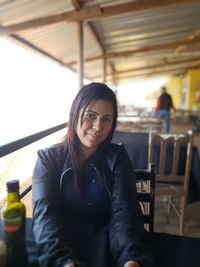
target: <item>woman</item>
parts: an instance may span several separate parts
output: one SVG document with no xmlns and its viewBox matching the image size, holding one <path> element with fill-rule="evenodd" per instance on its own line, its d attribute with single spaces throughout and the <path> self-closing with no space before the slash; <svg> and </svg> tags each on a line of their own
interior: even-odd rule
<svg viewBox="0 0 200 267">
<path fill-rule="evenodd" d="M 38 157 L 33 176 L 33 230 L 39 253 L 39 262 L 42 267 L 50 266 L 63 267 L 140 267 L 153 266 L 151 259 L 143 243 L 144 230 L 142 224 L 136 194 L 132 166 L 127 154 L 122 146 L 110 143 L 115 129 L 117 118 L 117 105 L 115 93 L 103 83 L 92 83 L 81 88 L 74 100 L 71 109 L 67 135 L 64 142 L 38 152 Z"/>
</svg>

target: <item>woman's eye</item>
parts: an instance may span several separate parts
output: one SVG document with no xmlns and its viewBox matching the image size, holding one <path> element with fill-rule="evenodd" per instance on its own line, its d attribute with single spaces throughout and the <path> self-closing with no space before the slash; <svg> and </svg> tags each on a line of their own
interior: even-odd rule
<svg viewBox="0 0 200 267">
<path fill-rule="evenodd" d="M 103 122 L 110 122 L 111 120 L 111 118 L 109 117 L 105 117 L 104 119 L 103 117 Z"/>
<path fill-rule="evenodd" d="M 93 114 L 89 113 L 86 114 L 87 118 L 94 119 L 97 117 Z"/>
</svg>

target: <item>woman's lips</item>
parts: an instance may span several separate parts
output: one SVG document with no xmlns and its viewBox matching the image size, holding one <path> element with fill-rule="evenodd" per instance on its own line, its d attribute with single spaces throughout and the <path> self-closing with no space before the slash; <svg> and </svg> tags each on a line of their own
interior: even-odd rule
<svg viewBox="0 0 200 267">
<path fill-rule="evenodd" d="M 95 133 L 89 134 L 91 133 L 87 134 L 93 139 L 95 139 L 95 140 L 99 138 L 100 136 L 101 135 Z"/>
</svg>

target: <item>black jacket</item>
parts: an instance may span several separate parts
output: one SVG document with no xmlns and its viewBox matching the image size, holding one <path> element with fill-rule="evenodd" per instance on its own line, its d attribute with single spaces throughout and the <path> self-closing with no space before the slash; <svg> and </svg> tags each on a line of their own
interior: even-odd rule
<svg viewBox="0 0 200 267">
<path fill-rule="evenodd" d="M 79 266 L 90 267 L 104 266 L 105 263 L 99 263 L 101 255 L 93 249 L 100 244 L 99 233 L 104 232 L 104 238 L 107 244 L 106 249 L 104 244 L 104 254 L 111 250 L 110 262 L 107 266 L 112 266 L 123 267 L 125 262 L 129 260 L 135 260 L 143 266 L 152 266 L 151 258 L 143 243 L 144 231 L 141 219 L 136 193 L 133 168 L 127 153 L 123 147 L 115 144 L 110 144 L 105 147 L 99 149 L 92 157 L 88 165 L 87 178 L 93 177 L 91 181 L 97 178 L 101 191 L 100 195 L 104 195 L 107 202 L 103 208 L 101 213 L 101 207 L 94 209 L 95 217 L 91 214 L 87 214 L 87 207 L 82 209 L 82 215 L 78 218 L 75 213 L 66 210 L 67 202 L 62 196 L 63 188 L 70 186 L 73 179 L 73 171 L 67 159 L 67 149 L 65 144 L 61 143 L 38 152 L 38 158 L 33 175 L 33 230 L 39 253 L 39 262 L 42 267 L 60 267 L 67 263 L 73 262 Z M 89 251 L 89 253 L 84 252 L 83 258 L 81 255 L 80 247 Z M 90 254 L 95 254 L 95 259 L 93 259 L 93 263 L 89 260 Z M 96 239 L 89 237 L 91 233 L 99 237 Z M 99 204 L 94 200 L 94 206 Z M 98 208 L 101 216 L 98 218 Z M 83 203 L 85 198 L 83 194 Z"/>
</svg>

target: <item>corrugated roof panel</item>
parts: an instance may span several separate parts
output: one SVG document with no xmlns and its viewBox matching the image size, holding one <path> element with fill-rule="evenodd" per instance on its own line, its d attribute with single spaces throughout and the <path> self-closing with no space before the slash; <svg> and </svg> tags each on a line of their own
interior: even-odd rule
<svg viewBox="0 0 200 267">
<path fill-rule="evenodd" d="M 113 0 L 115 1 L 111 0 L 88 0 L 90 1 L 86 0 L 80 0 L 81 7 L 82 6 L 90 6 L 94 4 L 98 4 L 102 6 L 100 7 L 103 7 L 121 4 L 132 2 L 137 2 L 137 0 Z"/>
<path fill-rule="evenodd" d="M 24 38 L 43 50 L 47 50 L 49 54 L 63 61 L 63 60 L 68 62 L 72 61 L 76 58 L 77 50 L 76 50 L 78 45 L 77 42 L 77 35 L 73 33 L 77 33 L 77 28 L 75 23 L 68 24 L 66 28 L 66 23 L 60 23 L 58 24 L 52 25 L 47 27 L 43 27 L 30 31 L 23 31 L 21 35 Z"/>
<path fill-rule="evenodd" d="M 73 10 L 73 8 L 70 0 L 39 0 L 35 1 L 31 0 L 32 1 L 22 0 L 17 0 L 12 1 L 8 1 L 7 3 L 0 5 L 0 21 L 1 25 L 8 25 L 21 22 L 32 19 L 50 15 L 62 12 L 69 10 Z"/>
<path fill-rule="evenodd" d="M 85 58 L 97 56 L 102 55 L 101 47 L 97 40 L 96 41 L 96 37 L 92 34 L 91 35 L 91 30 L 88 29 L 88 26 L 84 28 L 84 56 Z"/>
<path fill-rule="evenodd" d="M 128 3 L 140 5 L 140 3 L 146 5 L 145 10 L 135 11 L 128 9 L 126 13 L 117 13 L 101 19 L 93 17 L 88 26 L 87 20 L 84 23 L 84 42 L 85 74 L 92 79 L 101 79 L 103 71 L 103 60 L 102 56 L 103 50 L 108 60 L 108 73 L 107 77 L 111 77 L 112 70 L 116 70 L 115 77 L 129 76 L 130 73 L 134 74 L 152 72 L 158 70 L 155 66 L 172 60 L 173 64 L 167 64 L 159 69 L 175 72 L 175 68 L 182 70 L 189 68 L 193 62 L 194 58 L 199 56 L 200 46 L 200 1 L 184 0 L 183 3 L 175 4 L 176 1 L 135 1 L 118 0 L 114 1 L 108 0 L 82 0 L 76 16 L 90 16 L 92 12 L 82 8 L 95 5 L 99 5 L 101 9 L 96 9 L 97 16 L 103 16 L 105 9 L 111 7 L 108 12 L 116 11 L 115 6 L 121 4 L 124 6 Z M 25 30 L 15 30 L 13 37 L 16 39 L 21 39 L 23 45 L 26 43 L 45 53 L 59 62 L 68 64 L 76 69 L 78 36 L 77 35 L 77 26 L 76 22 L 62 22 L 34 28 L 28 28 Z M 24 0 L 0 1 L 0 22 L 1 26 L 10 25 L 21 22 L 26 22 L 34 19 L 47 18 L 52 19 L 51 16 L 65 12 L 69 12 L 74 10 L 73 1 L 69 0 L 42 0 L 32 1 Z M 172 3 L 171 5 L 160 7 L 151 7 L 152 3 L 160 5 Z M 134 69 L 144 68 L 144 71 L 140 70 L 134 71 Z M 4 32 L 0 26 L 0 34 Z M 185 61 L 184 64 L 179 63 L 180 60 Z M 126 75 L 123 73 L 127 71 Z"/>
<path fill-rule="evenodd" d="M 117 51 L 124 48 L 124 51 L 131 46 L 134 47 L 150 45 L 154 43 L 170 41 L 180 38 L 186 38 L 196 27 L 200 27 L 200 4 L 195 5 L 195 10 L 192 10 L 193 14 L 191 14 L 191 9 L 186 5 L 180 9 L 176 8 L 158 9 L 155 11 L 138 12 L 137 14 L 131 14 L 110 19 L 100 20 L 94 23 L 94 27 L 100 38 L 105 46 L 108 50 Z M 174 29 L 174 30 L 170 32 L 169 29 Z"/>
</svg>

